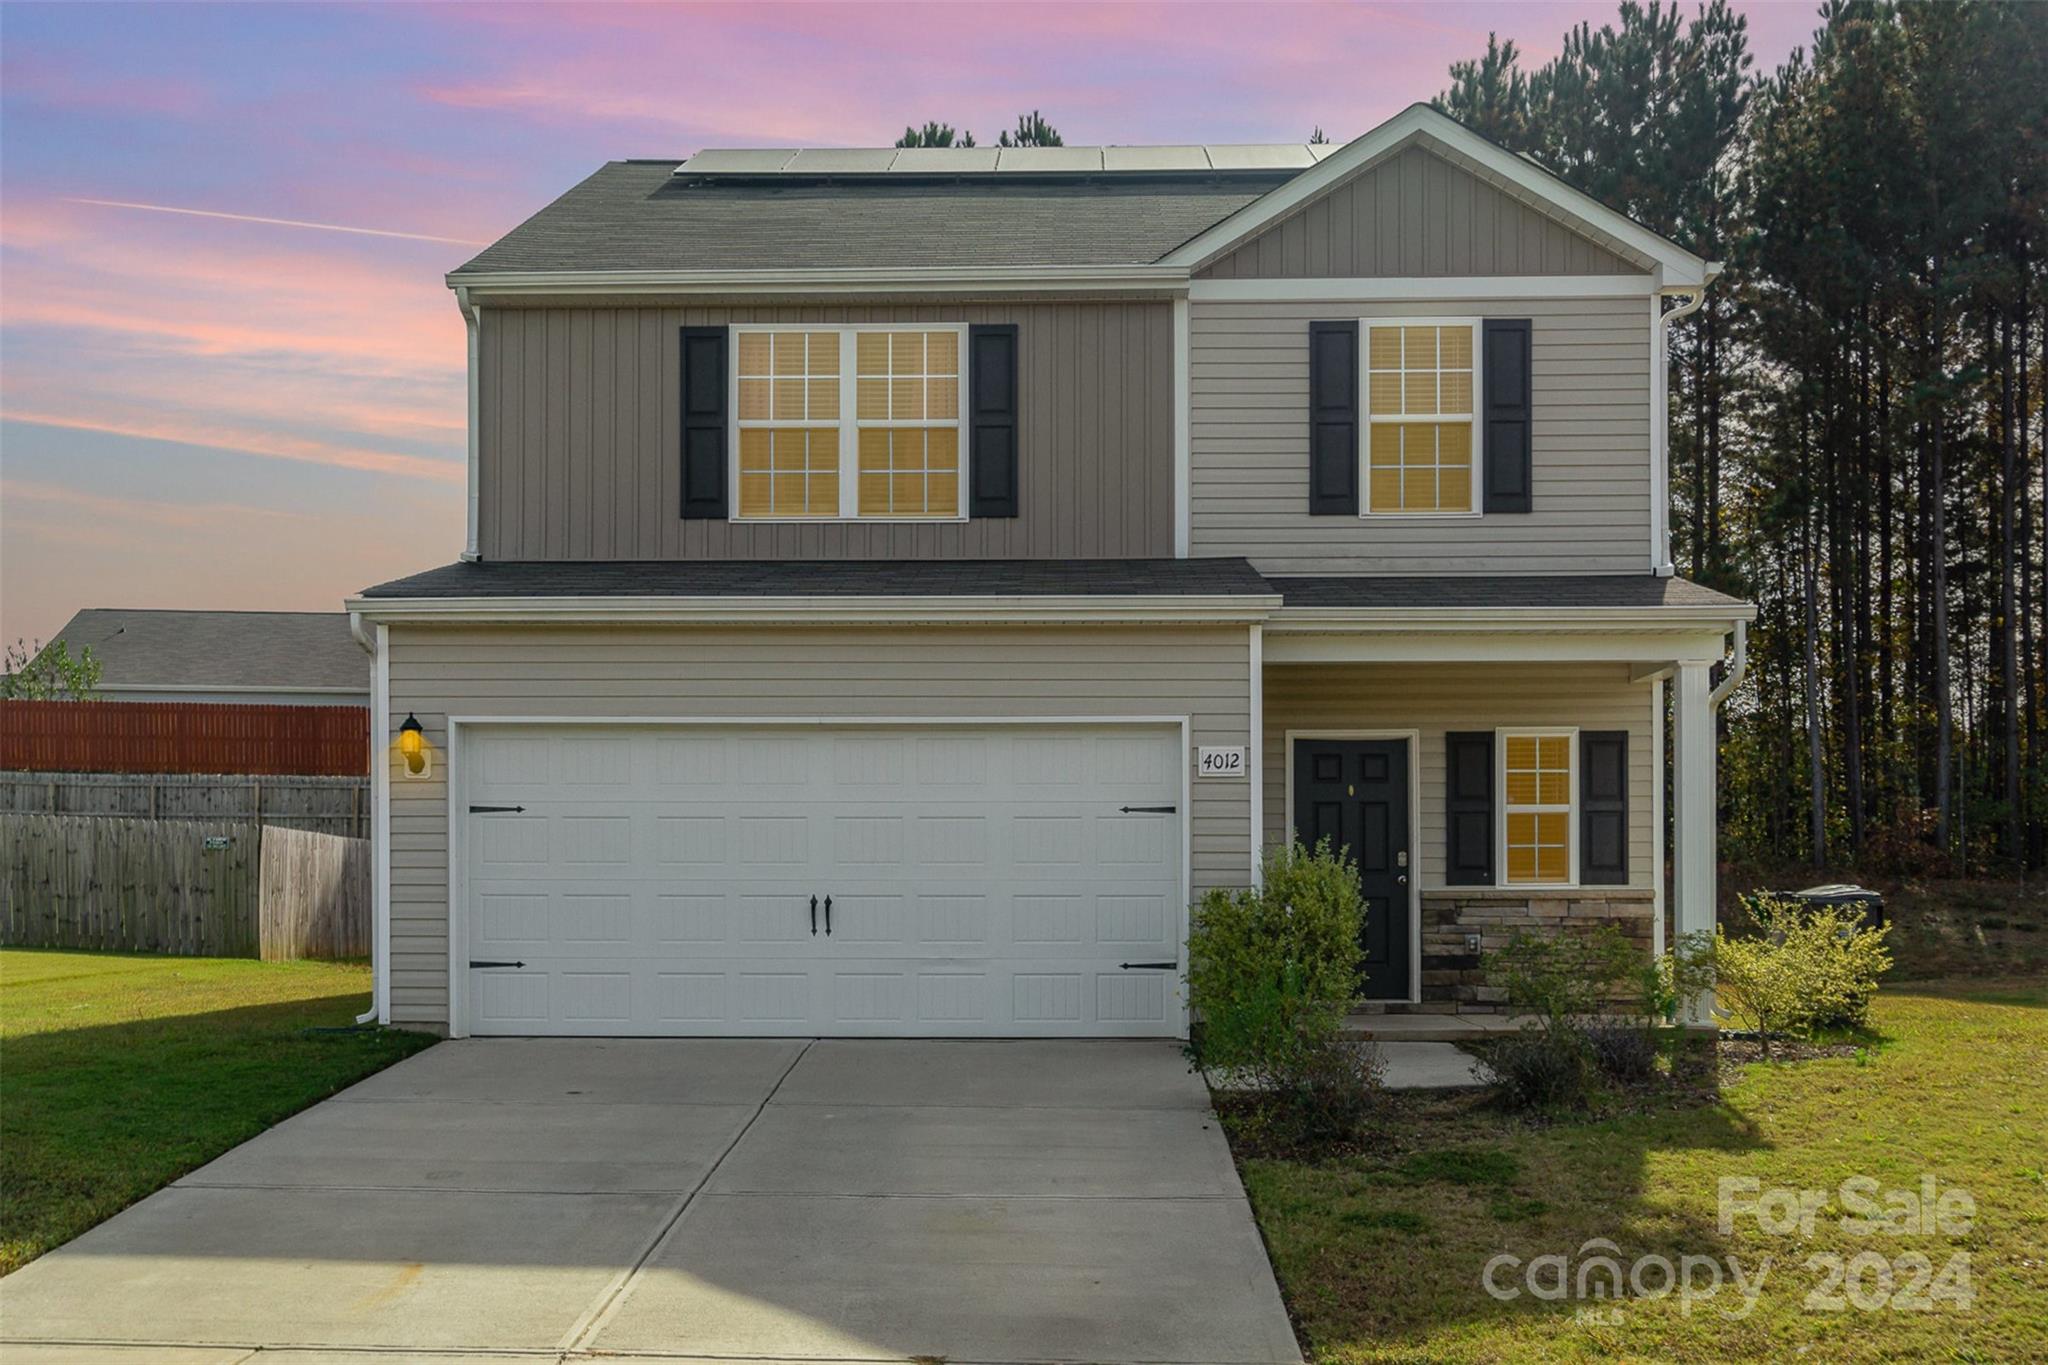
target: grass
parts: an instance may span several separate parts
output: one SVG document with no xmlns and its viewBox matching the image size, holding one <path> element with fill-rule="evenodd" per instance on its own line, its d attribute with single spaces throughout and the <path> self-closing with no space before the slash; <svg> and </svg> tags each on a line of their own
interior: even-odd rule
<svg viewBox="0 0 2048 1365">
<path fill-rule="evenodd" d="M 1743 1067 L 1716 1103 L 1567 1124 L 1530 1124 L 1457 1097 L 1402 1097 L 1377 1151 L 1317 1163 L 1255 1159 L 1240 1162 L 1256 1214 L 1311 1359 L 1319 1362 L 1669 1360 L 2048 1360 L 2048 982 L 2029 980 L 1892 985 L 1878 997 L 1874 1042 L 1851 1056 Z M 1530 1259 L 1552 1253 L 1568 1258 L 1571 1273 L 1605 1250 L 1626 1269 L 1643 1255 L 1733 1257 L 1751 1277 L 1770 1258 L 1753 1311 L 1735 1318 L 1743 1299 L 1730 1282 L 1714 1300 L 1634 1297 L 1581 1304 L 1532 1298 L 1523 1277 Z M 1919 1252 L 1938 1272 L 1957 1251 L 1967 1253 L 1975 1306 L 1914 1311 L 1882 1305 L 1876 1268 L 1857 1281 L 1863 1302 L 1824 1312 L 1806 1302 L 1825 1277 L 1807 1258 L 1867 1251 L 1889 1260 Z M 1853 1233 L 1842 1228 L 1841 1181 L 1867 1174 L 1888 1190 L 1917 1190 L 1924 1173 L 1975 1198 L 1975 1225 L 1962 1235 Z M 1764 1186 L 1826 1190 L 1811 1236 L 1766 1234 L 1749 1216 L 1719 1230 L 1718 1180 L 1752 1176 Z M 1485 1293 L 1481 1272 L 1498 1252 L 1522 1258 L 1495 1281 L 1524 1291 L 1508 1303 Z M 1581 1247 L 1602 1237 L 1619 1251 Z"/>
<path fill-rule="evenodd" d="M 372 978 L 362 964 L 163 957 L 22 949 L 0 950 L 0 1275 L 17 1268 L 291 1114 L 432 1043 L 428 1035 L 393 1030 L 308 1032 L 345 1026 L 367 1007 Z"/>
</svg>

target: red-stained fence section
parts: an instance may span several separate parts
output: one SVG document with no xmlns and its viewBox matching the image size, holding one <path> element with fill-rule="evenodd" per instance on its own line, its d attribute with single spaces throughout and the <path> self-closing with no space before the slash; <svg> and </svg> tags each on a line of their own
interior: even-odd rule
<svg viewBox="0 0 2048 1365">
<path fill-rule="evenodd" d="M 203 703 L 28 701 L 0 700 L 0 769 L 57 772 L 174 773 L 359 776 L 369 771 L 369 709 L 349 706 L 232 705 Z"/>
</svg>

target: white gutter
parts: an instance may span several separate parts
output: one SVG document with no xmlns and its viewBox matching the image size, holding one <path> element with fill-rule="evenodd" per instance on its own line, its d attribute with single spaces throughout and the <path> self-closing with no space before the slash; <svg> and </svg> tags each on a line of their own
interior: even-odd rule
<svg viewBox="0 0 2048 1365">
<path fill-rule="evenodd" d="M 1703 283 L 1660 287 L 1650 304 L 1655 312 L 1653 327 L 1651 469 L 1652 571 L 1661 578 L 1676 575 L 1671 550 L 1670 505 L 1671 470 L 1669 451 L 1669 330 L 1671 322 L 1694 313 L 1703 305 L 1706 287 L 1720 272 L 1720 262 L 1708 262 Z M 1667 312 L 1663 305 L 1666 297 L 1683 300 Z"/>
<path fill-rule="evenodd" d="M 1748 655 L 1747 646 L 1746 619 L 1737 619 L 1734 624 L 1734 651 L 1728 672 L 1721 683 L 1710 692 L 1709 699 L 1710 710 L 1717 709 L 1741 681 L 1746 672 Z"/>
<path fill-rule="evenodd" d="M 445 277 L 448 288 L 469 291 L 472 296 L 664 294 L 813 294 L 899 292 L 987 293 L 1105 291 L 1163 292 L 1187 287 L 1190 272 L 1183 266 L 1136 264 L 1101 266 L 1000 266 L 912 268 L 890 267 L 760 270 L 601 270 L 460 272 Z"/>
<path fill-rule="evenodd" d="M 768 597 L 600 596 L 397 598 L 353 598 L 347 604 L 351 612 L 379 621 L 426 619 L 472 622 L 617 622 L 735 624 L 894 624 L 984 622 L 1249 622 L 1266 620 L 1282 601 L 1277 594 L 1244 595 L 1018 596 L 783 596 Z"/>
<path fill-rule="evenodd" d="M 390 858 L 388 818 L 390 773 L 381 737 L 389 721 L 389 675 L 387 651 L 380 647 L 384 643 L 385 629 L 377 625 L 372 636 L 361 613 L 350 611 L 350 634 L 373 659 L 373 679 L 370 723 L 372 784 L 372 890 L 373 912 L 372 941 L 373 996 L 370 1010 L 354 1019 L 357 1025 L 389 1022 L 389 880 Z"/>
<path fill-rule="evenodd" d="M 370 688 L 331 687 L 312 685 L 225 684 L 169 684 L 101 683 L 93 689 L 100 693 L 121 692 L 216 694 L 249 694 L 369 696 Z"/>
<path fill-rule="evenodd" d="M 467 368 L 467 522 L 466 545 L 460 559 L 472 562 L 479 558 L 480 472 L 480 412 L 479 343 L 480 307 L 473 303 L 466 285 L 454 285 L 454 294 L 466 324 Z"/>
<path fill-rule="evenodd" d="M 1466 607 L 1286 608 L 1267 622 L 1269 632 L 1302 633 L 1383 628 L 1407 632 L 1470 632 L 1475 630 L 1554 631 L 1629 629 L 1667 630 L 1692 624 L 1739 623 L 1755 618 L 1756 609 L 1748 604 L 1704 606 L 1620 607 Z"/>
</svg>

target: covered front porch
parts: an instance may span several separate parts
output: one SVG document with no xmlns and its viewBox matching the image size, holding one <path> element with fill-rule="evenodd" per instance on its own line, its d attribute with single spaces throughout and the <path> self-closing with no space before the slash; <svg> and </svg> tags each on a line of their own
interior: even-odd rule
<svg viewBox="0 0 2048 1365">
<path fill-rule="evenodd" d="M 1661 600 L 1633 605 L 1440 604 L 1432 606 L 1314 600 L 1353 580 L 1293 580 L 1286 607 L 1258 633 L 1254 824 L 1265 843 L 1332 838 L 1358 859 L 1367 908 L 1361 1012 L 1486 1020 L 1506 1012 L 1506 990 L 1483 971 L 1482 959 L 1519 929 L 1543 934 L 1610 924 L 1651 955 L 1678 935 L 1712 929 L 1715 911 L 1714 711 L 1740 669 L 1748 606 L 1692 586 L 1657 579 Z"/>
</svg>

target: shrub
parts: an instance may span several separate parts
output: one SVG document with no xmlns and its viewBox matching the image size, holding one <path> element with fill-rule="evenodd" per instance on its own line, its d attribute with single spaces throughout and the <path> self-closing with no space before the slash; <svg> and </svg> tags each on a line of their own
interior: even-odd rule
<svg viewBox="0 0 2048 1365">
<path fill-rule="evenodd" d="M 1209 891 L 1198 906 L 1189 938 L 1188 1003 L 1202 1021 L 1192 1059 L 1202 1067 L 1267 1071 L 1307 1062 L 1338 1030 L 1355 989 L 1362 914 L 1355 864 L 1324 842 L 1311 851 L 1298 843 L 1266 853 L 1260 889 Z"/>
<path fill-rule="evenodd" d="M 1595 1016 L 1609 1004 L 1626 997 L 1626 986 L 1639 978 L 1642 959 L 1636 947 L 1613 924 L 1603 924 L 1590 933 L 1568 932 L 1541 936 L 1518 930 L 1486 963 L 1488 974 L 1505 988 L 1508 1005 L 1534 1014 L 1547 1031 Z"/>
<path fill-rule="evenodd" d="M 1378 1049 L 1332 1037 L 1297 1047 L 1268 1067 L 1246 1069 L 1242 1078 L 1256 1097 L 1249 1120 L 1260 1140 L 1287 1147 L 1318 1146 L 1343 1142 L 1355 1136 L 1375 1114 L 1382 1093 L 1383 1065 Z"/>
<path fill-rule="evenodd" d="M 1543 1110 L 1584 1106 L 1592 1090 L 1593 1066 L 1590 1047 L 1582 1031 L 1570 1028 L 1558 1029 L 1530 1028 L 1490 1041 L 1477 1054 L 1482 1077 L 1495 1089 L 1498 1100 L 1513 1108 Z"/>
<path fill-rule="evenodd" d="M 1623 1022 L 1595 1024 L 1585 1030 L 1585 1038 L 1593 1063 L 1600 1073 L 1619 1085 L 1642 1085 L 1655 1078 L 1660 1050 L 1649 1028 Z"/>
<path fill-rule="evenodd" d="M 1758 931 L 1754 936 L 1732 937 L 1718 930 L 1715 954 L 1722 1012 L 1756 1032 L 1768 1057 L 1772 1035 L 1786 1033 L 1808 1037 L 1821 1030 L 1860 1027 L 1867 1023 L 1870 1002 L 1891 959 L 1884 942 L 1889 927 L 1874 929 L 1833 907 L 1810 908 L 1763 892 L 1742 899 Z"/>
</svg>

